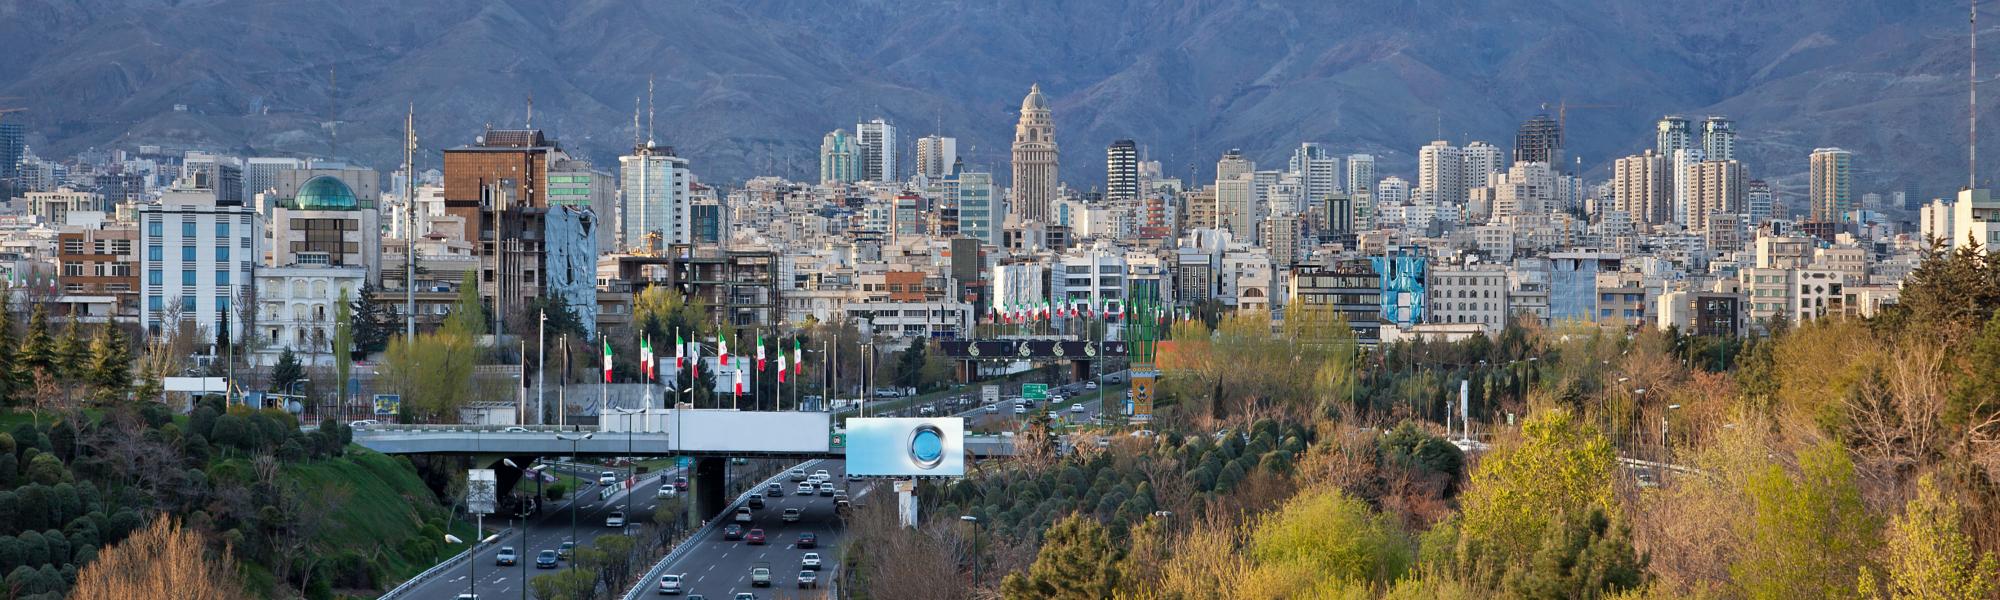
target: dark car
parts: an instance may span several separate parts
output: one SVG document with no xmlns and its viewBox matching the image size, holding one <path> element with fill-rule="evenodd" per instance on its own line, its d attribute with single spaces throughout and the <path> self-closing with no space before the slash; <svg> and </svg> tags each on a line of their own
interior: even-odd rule
<svg viewBox="0 0 2000 600">
<path fill-rule="evenodd" d="M 799 548 L 816 548 L 817 542 L 817 537 L 815 533 L 811 532 L 804 532 L 799 534 L 796 545 Z"/>
<path fill-rule="evenodd" d="M 756 528 L 748 531 L 744 539 L 747 544 L 756 545 L 763 545 L 766 541 L 765 531 L 760 528 Z"/>
<path fill-rule="evenodd" d="M 686 491 L 689 486 L 688 480 L 686 476 L 675 477 L 672 486 L 679 491 Z"/>
<path fill-rule="evenodd" d="M 724 527 L 723 531 L 725 540 L 741 540 L 745 534 L 744 528 L 740 524 L 731 523 Z"/>
<path fill-rule="evenodd" d="M 536 564 L 537 568 L 556 568 L 558 561 L 558 557 L 555 550 L 542 550 L 537 554 Z"/>
<path fill-rule="evenodd" d="M 765 499 L 763 495 L 754 493 L 749 496 L 747 503 L 750 508 L 755 509 L 761 509 L 765 507 Z"/>
</svg>

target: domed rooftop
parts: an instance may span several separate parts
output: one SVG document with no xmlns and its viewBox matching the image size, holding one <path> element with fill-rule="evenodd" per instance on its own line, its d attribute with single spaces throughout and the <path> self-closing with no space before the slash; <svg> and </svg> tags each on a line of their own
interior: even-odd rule
<svg viewBox="0 0 2000 600">
<path fill-rule="evenodd" d="M 1038 83 L 1031 84 L 1031 91 L 1024 99 L 1021 106 L 1021 111 L 1040 110 L 1048 110 L 1048 105 L 1047 100 L 1039 88 Z"/>
<path fill-rule="evenodd" d="M 356 210 L 359 205 L 358 200 L 348 185 L 334 177 L 321 175 L 313 178 L 302 185 L 294 198 L 295 205 L 301 210 Z"/>
</svg>

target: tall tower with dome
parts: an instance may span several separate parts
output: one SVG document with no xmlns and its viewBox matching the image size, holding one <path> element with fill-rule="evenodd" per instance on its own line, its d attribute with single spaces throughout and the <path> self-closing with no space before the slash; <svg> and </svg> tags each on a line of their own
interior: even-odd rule
<svg viewBox="0 0 2000 600">
<path fill-rule="evenodd" d="M 1022 102 L 1014 140 L 1012 144 L 1012 194 L 1010 212 L 1018 221 L 1048 221 L 1052 203 L 1056 200 L 1058 185 L 1057 176 L 1058 147 L 1054 137 L 1054 126 L 1047 100 L 1036 83 Z"/>
</svg>

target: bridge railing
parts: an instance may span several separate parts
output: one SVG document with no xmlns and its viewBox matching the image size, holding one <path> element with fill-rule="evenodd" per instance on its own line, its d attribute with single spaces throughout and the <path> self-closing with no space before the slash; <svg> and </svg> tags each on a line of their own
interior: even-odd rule
<svg viewBox="0 0 2000 600">
<path fill-rule="evenodd" d="M 595 433 L 596 429 L 580 429 L 575 426 L 535 425 L 486 425 L 464 424 L 369 424 L 353 427 L 357 433 L 366 432 L 470 432 L 503 434 L 510 433 L 522 434 L 527 433 L 549 434 L 554 433 Z"/>
<path fill-rule="evenodd" d="M 441 562 L 427 570 L 411 578 L 380 596 L 378 600 L 393 600 L 413 591 L 424 584 L 428 580 L 447 572 L 459 564 L 469 560 L 481 544 L 475 543 L 466 550 Z M 513 528 L 507 528 L 496 534 L 498 538 L 491 544 L 497 544 L 511 536 L 513 532 Z"/>
</svg>

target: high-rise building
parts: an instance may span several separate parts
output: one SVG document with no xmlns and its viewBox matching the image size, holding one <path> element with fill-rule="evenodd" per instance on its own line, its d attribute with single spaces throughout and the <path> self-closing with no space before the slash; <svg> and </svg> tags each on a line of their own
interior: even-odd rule
<svg viewBox="0 0 2000 600">
<path fill-rule="evenodd" d="M 1733 122 L 1726 117 L 1713 115 L 1706 118 L 1703 124 L 1702 147 L 1707 159 L 1713 161 L 1724 161 L 1733 160 L 1736 134 Z"/>
<path fill-rule="evenodd" d="M 1691 213 L 1688 225 L 1691 229 L 1704 230 L 1709 229 L 1709 217 L 1718 214 L 1744 214 L 1748 180 L 1744 167 L 1740 162 L 1732 160 L 1721 161 L 1711 160 L 1693 165 L 1690 169 L 1690 207 Z"/>
<path fill-rule="evenodd" d="M 1463 179 L 1464 169 L 1461 149 L 1453 146 L 1444 140 L 1436 140 L 1421 148 L 1419 154 L 1419 168 L 1417 188 L 1426 191 L 1431 199 L 1438 204 L 1457 206 L 1464 204 L 1468 187 Z"/>
<path fill-rule="evenodd" d="M 225 205 L 242 205 L 244 200 L 244 190 L 243 171 L 237 158 L 190 151 L 184 156 L 180 178 L 194 188 L 214 191 L 219 202 Z"/>
<path fill-rule="evenodd" d="M 1810 221 L 1818 223 L 1846 222 L 1851 219 L 1851 212 L 1854 208 L 1852 186 L 1853 154 L 1849 151 L 1835 147 L 1814 149 L 1810 157 L 1809 199 L 1811 210 Z"/>
<path fill-rule="evenodd" d="M 19 163 L 25 154 L 26 146 L 25 142 L 26 132 L 24 125 L 17 123 L 0 122 L 0 180 L 13 181 L 19 177 Z"/>
<path fill-rule="evenodd" d="M 1515 139 L 1514 162 L 1537 162 L 1549 164 L 1552 168 L 1560 165 L 1562 159 L 1563 139 L 1564 133 L 1559 122 L 1547 114 L 1538 114 L 1531 117 L 1522 124 L 1518 131 Z"/>
<path fill-rule="evenodd" d="M 1377 204 L 1384 205 L 1396 205 L 1409 203 L 1411 198 L 1410 185 L 1406 180 L 1396 176 L 1390 176 L 1380 180 L 1375 191 L 1374 199 Z"/>
<path fill-rule="evenodd" d="M 1746 182 L 1745 209 L 1748 223 L 1753 226 L 1762 224 L 1770 219 L 1773 213 L 1774 199 L 1771 188 L 1767 182 L 1753 179 Z"/>
<path fill-rule="evenodd" d="M 1374 156 L 1367 154 L 1355 154 L 1347 156 L 1346 182 L 1345 190 L 1352 195 L 1362 190 L 1372 190 L 1376 185 L 1375 161 Z"/>
<path fill-rule="evenodd" d="M 951 173 L 958 158 L 955 138 L 932 135 L 918 139 L 916 148 L 917 172 L 919 176 L 932 180 L 941 180 Z"/>
<path fill-rule="evenodd" d="M 612 174 L 595 169 L 589 161 L 574 159 L 559 159 L 551 164 L 549 176 L 549 201 L 552 206 L 565 206 L 592 211 L 588 218 L 566 216 L 577 223 L 587 223 L 595 232 L 594 238 L 597 252 L 604 255 L 614 252 L 619 248 L 619 235 L 609 228 L 614 226 L 619 201 L 617 179 Z"/>
<path fill-rule="evenodd" d="M 1036 83 L 1023 99 L 1012 148 L 1011 213 L 1022 221 L 1048 221 L 1051 205 L 1057 198 L 1057 168 L 1059 149 L 1054 136 L 1054 125 L 1047 100 Z"/>
<path fill-rule="evenodd" d="M 1647 149 L 1643 154 L 1621 158 L 1614 162 L 1613 193 L 1613 210 L 1624 212 L 1630 216 L 1632 221 L 1657 225 L 1671 221 L 1671 208 L 1668 191 L 1668 164 L 1664 156 L 1659 155 Z"/>
<path fill-rule="evenodd" d="M 1671 171 L 1670 192 L 1673 198 L 1673 221 L 1683 226 L 1693 228 L 1698 226 L 1694 217 L 1695 209 L 1691 176 L 1693 166 L 1704 161 L 1704 153 L 1699 147 L 1677 150 L 1669 158 Z"/>
<path fill-rule="evenodd" d="M 243 170 L 243 189 L 246 200 L 252 198 L 257 194 L 276 191 L 280 180 L 280 174 L 287 171 L 307 168 L 306 162 L 300 159 L 276 157 L 255 157 L 247 159 Z"/>
<path fill-rule="evenodd" d="M 1230 149 L 1218 160 L 1216 168 L 1216 181 L 1232 179 L 1240 175 L 1251 173 L 1255 170 L 1254 162 L 1244 157 L 1239 149 Z"/>
<path fill-rule="evenodd" d="M 271 213 L 272 236 L 268 267 L 287 267 L 299 265 L 358 267 L 365 270 L 367 282 L 379 284 L 381 269 L 381 230 L 376 198 L 359 196 L 339 178 L 322 175 L 307 181 L 292 197 L 275 200 Z"/>
<path fill-rule="evenodd" d="M 1323 200 L 1340 190 L 1341 184 L 1339 174 L 1340 158 L 1328 154 L 1322 145 L 1317 143 L 1303 143 L 1294 152 L 1289 162 L 1289 171 L 1299 177 L 1301 190 L 1305 200 L 1314 201 Z"/>
<path fill-rule="evenodd" d="M 982 172 L 960 172 L 955 175 L 957 179 L 959 227 L 961 235 L 977 239 L 983 244 L 996 246 L 1000 245 L 1001 222 L 1004 212 L 994 186 L 992 173 Z"/>
<path fill-rule="evenodd" d="M 1244 173 L 1225 179 L 1218 180 L 1215 187 L 1217 224 L 1220 228 L 1228 230 L 1238 238 L 1254 244 L 1259 233 L 1257 226 L 1257 199 L 1254 174 Z"/>
<path fill-rule="evenodd" d="M 1671 159 L 1676 151 L 1692 148 L 1693 141 L 1690 124 L 1687 118 L 1679 115 L 1667 115 L 1658 121 L 1656 127 L 1656 143 L 1655 150 L 1656 154 Z"/>
<path fill-rule="evenodd" d="M 858 153 L 859 179 L 880 182 L 890 182 L 898 180 L 897 149 L 896 128 L 881 117 L 857 125 L 856 137 Z"/>
<path fill-rule="evenodd" d="M 1105 199 L 1114 203 L 1132 201 L 1138 199 L 1141 193 L 1139 168 L 1136 144 L 1132 139 L 1115 140 L 1107 149 Z"/>
<path fill-rule="evenodd" d="M 658 148 L 649 144 L 635 149 L 633 154 L 620 157 L 623 200 L 622 225 L 624 243 L 627 248 L 661 251 L 671 245 L 691 243 L 690 208 L 692 202 L 691 175 L 687 160 L 674 155 L 671 148 Z"/>
<path fill-rule="evenodd" d="M 1490 175 L 1503 172 L 1508 166 L 1500 149 L 1483 141 L 1473 141 L 1460 149 L 1463 168 L 1462 180 L 1464 185 L 1468 189 L 1487 185 Z"/>
<path fill-rule="evenodd" d="M 820 152 L 820 182 L 825 183 L 850 183 L 860 180 L 859 151 L 856 140 L 843 129 L 837 129 L 824 135 Z"/>
</svg>

